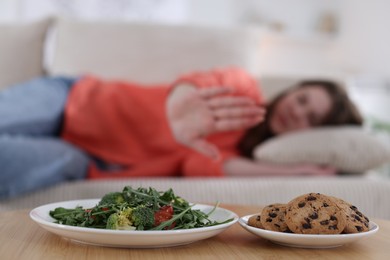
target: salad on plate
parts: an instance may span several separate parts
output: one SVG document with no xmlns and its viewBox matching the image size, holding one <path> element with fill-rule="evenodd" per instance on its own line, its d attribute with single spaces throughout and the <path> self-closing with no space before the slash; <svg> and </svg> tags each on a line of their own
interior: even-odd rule
<svg viewBox="0 0 390 260">
<path fill-rule="evenodd" d="M 121 192 L 110 192 L 103 196 L 95 206 L 86 208 L 81 206 L 77 206 L 73 208 L 58 207 L 50 210 L 49 215 L 54 219 L 57 224 L 82 227 L 115 230 L 168 230 L 189 229 L 214 226 L 227 223 L 233 221 L 232 217 L 222 221 L 218 221 L 210 219 L 210 215 L 214 212 L 218 205 L 215 205 L 208 213 L 192 207 L 196 204 L 190 204 L 189 202 L 175 194 L 171 188 L 165 191 L 158 191 L 153 187 L 146 188 L 140 187 L 135 189 L 129 186 L 125 186 Z"/>
</svg>

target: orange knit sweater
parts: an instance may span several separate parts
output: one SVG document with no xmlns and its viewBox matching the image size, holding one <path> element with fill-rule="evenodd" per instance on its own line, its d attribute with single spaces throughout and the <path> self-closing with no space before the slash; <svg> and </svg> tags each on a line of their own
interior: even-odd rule
<svg viewBox="0 0 390 260">
<path fill-rule="evenodd" d="M 233 131 L 211 135 L 208 140 L 218 146 L 222 155 L 219 161 L 213 160 L 179 144 L 174 140 L 166 118 L 165 109 L 165 102 L 172 87 L 182 82 L 186 82 L 201 88 L 207 87 L 224 86 L 234 87 L 236 95 L 246 95 L 254 98 L 257 102 L 261 102 L 261 97 L 256 81 L 244 71 L 237 68 L 220 69 L 207 72 L 199 72 L 182 76 L 172 84 L 165 84 L 153 86 L 144 86 L 136 83 L 112 81 L 104 81 L 90 76 L 84 77 L 75 84 L 70 92 L 65 111 L 64 127 L 62 137 L 92 155 L 108 163 L 118 164 L 124 166 L 117 170 L 104 171 L 91 162 L 88 174 L 88 178 L 143 177 L 188 176 L 223 176 L 222 162 L 228 158 L 237 155 L 236 144 L 243 135 L 243 131 Z"/>
</svg>

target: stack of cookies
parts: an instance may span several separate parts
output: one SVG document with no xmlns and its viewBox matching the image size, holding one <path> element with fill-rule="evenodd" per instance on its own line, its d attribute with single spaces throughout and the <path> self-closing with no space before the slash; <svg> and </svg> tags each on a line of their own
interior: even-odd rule
<svg viewBox="0 0 390 260">
<path fill-rule="evenodd" d="M 268 230 L 282 232 L 305 234 L 336 234 L 345 233 L 343 234 L 364 232 L 369 230 L 369 219 L 365 216 L 353 205 L 339 198 L 318 193 L 309 193 L 297 197 L 286 204 L 276 203 L 264 207 L 261 213 L 251 216 L 248 220 L 248 225 Z"/>
</svg>

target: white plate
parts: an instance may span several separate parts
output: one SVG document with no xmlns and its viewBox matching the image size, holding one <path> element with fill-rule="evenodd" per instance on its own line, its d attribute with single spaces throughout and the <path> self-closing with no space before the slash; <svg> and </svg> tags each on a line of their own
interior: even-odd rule
<svg viewBox="0 0 390 260">
<path fill-rule="evenodd" d="M 49 214 L 50 210 L 53 210 L 58 207 L 73 208 L 77 206 L 81 206 L 85 208 L 90 208 L 96 205 L 100 199 L 94 199 L 92 200 L 77 200 L 54 203 L 41 206 L 34 209 L 30 212 L 30 217 L 42 227 L 47 230 L 53 233 L 78 242 L 103 246 L 118 247 L 141 248 L 152 248 L 182 245 L 209 238 L 218 234 L 238 221 L 238 216 L 233 212 L 219 207 L 214 211 L 210 217 L 211 220 L 222 221 L 232 218 L 232 221 L 224 224 L 208 227 L 190 229 L 155 231 L 134 231 L 112 230 L 78 227 L 52 223 L 55 221 Z M 197 204 L 192 209 L 199 209 L 204 212 L 209 213 L 215 206 Z"/>
<path fill-rule="evenodd" d="M 242 227 L 251 233 L 277 244 L 293 247 L 310 248 L 331 248 L 341 246 L 345 244 L 354 242 L 362 238 L 365 238 L 370 236 L 377 232 L 379 228 L 377 224 L 371 221 L 370 222 L 370 227 L 369 231 L 360 233 L 350 234 L 324 235 L 314 235 L 298 234 L 278 232 L 263 229 L 250 226 L 247 224 L 248 220 L 252 215 L 247 215 L 239 219 L 239 222 Z"/>
</svg>

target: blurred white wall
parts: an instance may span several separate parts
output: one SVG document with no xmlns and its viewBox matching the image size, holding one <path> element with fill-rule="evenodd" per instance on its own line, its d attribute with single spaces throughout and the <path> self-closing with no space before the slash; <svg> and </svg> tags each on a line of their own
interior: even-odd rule
<svg viewBox="0 0 390 260">
<path fill-rule="evenodd" d="M 369 0 L 364 1 L 344 0 L 340 15 L 340 32 L 335 44 L 334 55 L 338 64 L 342 64 L 343 68 L 350 76 L 348 80 L 350 93 L 352 97 L 358 105 L 362 113 L 369 119 L 368 122 L 378 120 L 383 123 L 390 122 L 390 31 L 390 17 L 389 13 L 390 9 L 390 1 L 386 0 Z M 389 133 L 386 133 L 387 140 L 389 140 Z"/>
<path fill-rule="evenodd" d="M 201 0 L 190 0 L 189 17 L 187 22 L 209 25 L 236 26 L 262 26 L 268 29 L 270 33 L 266 34 L 261 44 L 263 64 L 261 73 L 269 75 L 281 74 L 294 75 L 320 75 L 339 74 L 340 76 L 355 77 L 371 75 L 373 77 L 390 78 L 390 20 L 390 0 L 330 0 L 326 1 L 320 0 L 217 0 L 213 1 Z M 326 24 L 326 19 L 332 19 L 333 25 Z M 334 30 L 326 32 L 327 29 Z"/>
<path fill-rule="evenodd" d="M 18 12 L 19 8 L 19 4 L 18 0 L 0 0 L 0 21 L 10 21 L 15 20 L 15 18 L 19 16 Z"/>
<path fill-rule="evenodd" d="M 188 16 L 187 7 L 188 0 L 121 0 L 29 0 L 0 0 L 0 21 L 31 20 L 37 19 L 45 16 L 56 15 L 81 18 L 86 19 L 105 19 L 126 20 L 171 23 L 182 23 L 186 21 Z"/>
<path fill-rule="evenodd" d="M 209 26 L 252 26 L 263 27 L 268 31 L 259 45 L 262 51 L 261 60 L 262 64 L 260 74 L 311 75 L 325 74 L 356 75 L 367 74 L 390 78 L 390 31 L 387 27 L 390 23 L 390 0 L 326 0 L 275 0 L 271 1 L 261 0 L 109 0 L 0 0 L 0 21 L 28 20 L 51 14 L 67 15 L 92 19 L 99 18 L 111 18 L 142 21 L 162 22 L 179 24 L 188 23 Z"/>
<path fill-rule="evenodd" d="M 363 1 L 345 0 L 341 9 L 340 24 L 340 33 L 338 39 L 337 51 L 340 62 L 344 64 L 351 72 L 361 74 L 361 73 L 378 74 L 390 78 L 390 14 L 390 1 L 386 0 L 369 0 Z"/>
</svg>

